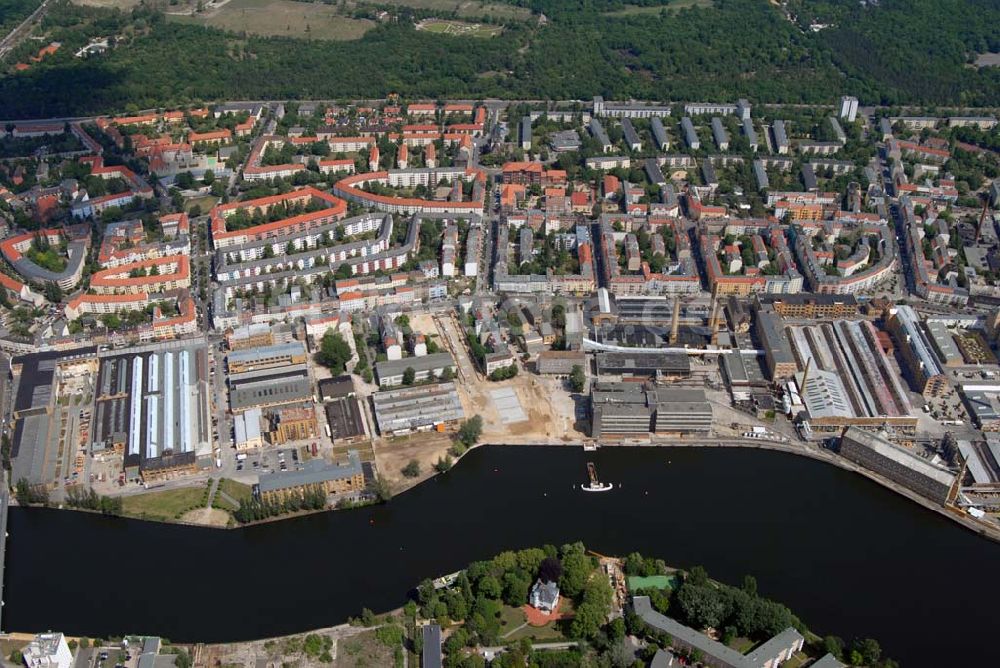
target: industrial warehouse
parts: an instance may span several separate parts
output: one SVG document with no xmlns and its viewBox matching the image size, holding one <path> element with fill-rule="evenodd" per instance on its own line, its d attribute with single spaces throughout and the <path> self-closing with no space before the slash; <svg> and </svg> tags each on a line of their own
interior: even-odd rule
<svg viewBox="0 0 1000 668">
<path fill-rule="evenodd" d="M 840 442 L 840 454 L 846 458 L 897 483 L 914 492 L 941 504 L 945 504 L 951 494 L 956 478 L 955 474 L 920 457 L 907 449 L 902 448 L 879 436 L 863 430 L 853 427 L 846 430 Z"/>
<path fill-rule="evenodd" d="M 372 396 L 379 432 L 384 435 L 398 434 L 429 429 L 465 418 L 465 413 L 458 395 L 455 383 L 448 382 L 435 385 L 398 389 L 378 392 Z"/>
<path fill-rule="evenodd" d="M 196 470 L 200 457 L 207 463 L 211 456 L 210 420 L 207 376 L 208 359 L 206 345 L 189 344 L 185 345 L 157 345 L 151 349 L 125 355 L 102 357 L 97 383 L 92 446 L 94 450 L 113 449 L 123 454 L 125 479 L 148 481 Z"/>
<path fill-rule="evenodd" d="M 713 413 L 704 391 L 699 389 L 654 388 L 635 383 L 622 383 L 600 382 L 595 384 L 591 394 L 592 436 L 596 439 L 647 441 L 652 436 L 676 436 L 705 435 L 711 431 Z"/>
<path fill-rule="evenodd" d="M 309 401 L 313 396 L 312 385 L 308 365 L 308 358 L 303 344 L 297 340 L 288 343 L 245 349 L 232 352 L 227 356 L 230 404 L 233 411 L 238 412 L 253 408 L 267 407 Z"/>
<path fill-rule="evenodd" d="M 794 413 L 804 409 L 809 427 L 815 432 L 835 432 L 852 425 L 873 428 L 888 426 L 899 431 L 901 436 L 912 436 L 917 425 L 905 388 L 879 344 L 877 329 L 867 320 L 839 320 L 816 325 L 787 327 L 798 366 L 804 370 L 794 375 L 801 406 L 791 405 L 796 395 L 790 392 L 786 394 L 789 405 L 786 411 Z"/>
</svg>

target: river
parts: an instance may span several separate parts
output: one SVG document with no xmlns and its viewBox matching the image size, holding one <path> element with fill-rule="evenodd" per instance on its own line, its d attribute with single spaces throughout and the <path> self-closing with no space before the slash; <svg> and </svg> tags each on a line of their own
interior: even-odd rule
<svg viewBox="0 0 1000 668">
<path fill-rule="evenodd" d="M 995 611 L 1000 599 L 1000 547 L 860 476 L 813 460 L 779 452 L 714 448 L 606 448 L 586 454 L 578 447 L 488 447 L 475 449 L 454 468 L 381 506 L 325 513 L 230 532 L 51 510 L 10 509 L 3 630 L 56 630 L 83 635 L 158 634 L 176 641 L 222 641 L 278 635 L 337 624 L 366 607 L 379 611 L 402 605 L 406 592 L 423 578 L 444 574 L 505 549 L 582 540 L 596 552 L 620 556 L 636 549 L 683 568 L 701 564 L 716 578 L 738 585 L 744 574 L 754 574 L 762 594 L 784 602 L 817 633 L 876 637 L 888 653 L 908 667 L 938 665 L 944 656 L 954 665 L 996 665 Z M 596 462 L 601 479 L 622 486 L 601 495 L 581 492 L 588 459 Z"/>
</svg>

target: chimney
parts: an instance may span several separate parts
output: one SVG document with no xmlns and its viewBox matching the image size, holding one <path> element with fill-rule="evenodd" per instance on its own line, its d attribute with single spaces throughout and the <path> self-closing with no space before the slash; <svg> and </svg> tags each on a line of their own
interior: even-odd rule
<svg viewBox="0 0 1000 668">
<path fill-rule="evenodd" d="M 671 333 L 670 342 L 672 345 L 676 345 L 679 339 L 679 329 L 680 303 L 679 298 L 675 296 L 674 301 Z"/>
<path fill-rule="evenodd" d="M 806 367 L 803 373 L 802 381 L 800 385 L 799 390 L 800 395 L 804 395 L 807 381 L 813 359 L 811 355 L 807 361 Z"/>
</svg>

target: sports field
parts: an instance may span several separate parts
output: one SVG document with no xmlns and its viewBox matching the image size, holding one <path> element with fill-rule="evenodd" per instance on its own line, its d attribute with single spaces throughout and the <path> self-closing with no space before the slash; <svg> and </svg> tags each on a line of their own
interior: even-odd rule
<svg viewBox="0 0 1000 668">
<path fill-rule="evenodd" d="M 462 36 L 484 38 L 494 37 L 502 32 L 502 27 L 447 20 L 430 19 L 419 22 L 416 26 L 418 30 L 455 36 Z"/>
<path fill-rule="evenodd" d="M 374 26 L 374 22 L 366 19 L 356 19 L 340 15 L 338 6 L 319 3 L 307 3 L 288 0 L 230 0 L 215 9 L 211 6 L 204 12 L 191 16 L 169 15 L 170 20 L 210 26 L 226 30 L 268 36 L 284 36 L 320 40 L 333 40 L 344 41 L 357 39 Z"/>
</svg>

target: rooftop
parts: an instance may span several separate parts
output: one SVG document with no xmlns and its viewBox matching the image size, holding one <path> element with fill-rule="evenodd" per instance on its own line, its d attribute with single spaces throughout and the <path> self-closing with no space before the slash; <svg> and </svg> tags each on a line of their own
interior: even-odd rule
<svg viewBox="0 0 1000 668">
<path fill-rule="evenodd" d="M 262 493 L 350 478 L 359 475 L 363 475 L 363 468 L 357 451 L 351 449 L 348 453 L 348 462 L 332 464 L 322 459 L 314 459 L 303 462 L 301 470 L 280 471 L 261 476 L 258 485 L 258 490 Z"/>
</svg>

